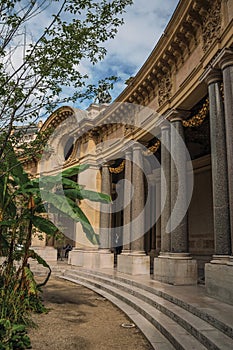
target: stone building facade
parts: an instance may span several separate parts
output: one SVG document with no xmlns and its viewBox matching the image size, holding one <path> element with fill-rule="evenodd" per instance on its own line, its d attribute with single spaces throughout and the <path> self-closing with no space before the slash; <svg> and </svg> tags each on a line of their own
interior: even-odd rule
<svg viewBox="0 0 233 350">
<path fill-rule="evenodd" d="M 233 2 L 229 0 L 181 0 L 158 43 L 135 77 L 130 79 L 127 87 L 117 98 L 112 105 L 92 105 L 85 111 L 75 110 L 69 107 L 62 107 L 53 113 L 42 126 L 42 130 L 52 127 L 58 129 L 62 125 L 61 132 L 54 143 L 55 151 L 60 157 L 53 170 L 61 164 L 65 169 L 75 164 L 90 164 L 88 175 L 84 172 L 79 175 L 78 182 L 90 189 L 109 193 L 113 200 L 110 211 L 104 210 L 101 204 L 90 205 L 86 200 L 80 204 L 99 234 L 100 246 L 93 246 L 84 235 L 80 224 L 72 224 L 69 228 L 75 247 L 69 254 L 69 264 L 90 268 L 115 268 L 122 273 L 147 275 L 151 273 L 156 280 L 171 284 L 194 284 L 203 280 L 208 293 L 233 304 L 233 141 Z M 183 218 L 173 230 L 166 228 L 179 195 L 179 211 L 185 210 L 189 170 L 193 168 L 193 184 L 191 200 Z M 189 160 L 178 143 L 183 140 L 189 154 Z M 159 165 L 151 166 L 150 159 L 153 155 Z M 156 212 L 156 222 L 146 226 Z M 137 231 L 143 233 L 132 240 L 132 234 Z M 144 210 L 149 195 L 151 204 Z M 182 191 L 178 190 L 180 180 L 182 184 Z M 148 175 L 142 173 L 146 166 Z M 71 131 L 70 120 L 74 126 Z M 133 220 L 143 213 L 138 220 Z M 133 193 L 129 184 L 133 185 Z M 119 208 L 115 210 L 116 202 Z"/>
</svg>

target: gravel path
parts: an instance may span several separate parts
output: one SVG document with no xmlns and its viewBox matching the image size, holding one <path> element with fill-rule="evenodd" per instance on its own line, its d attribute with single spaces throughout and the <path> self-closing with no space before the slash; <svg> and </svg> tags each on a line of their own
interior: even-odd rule
<svg viewBox="0 0 233 350">
<path fill-rule="evenodd" d="M 39 327 L 29 330 L 33 350 L 99 350 L 121 349 L 130 350 L 152 350 L 152 348 L 140 331 L 136 328 L 122 328 L 121 323 L 131 323 L 128 317 L 120 310 L 104 298 L 90 290 L 82 286 L 56 278 L 51 278 L 44 289 L 43 296 L 45 306 L 50 310 L 47 314 L 34 315 L 33 319 Z"/>
</svg>

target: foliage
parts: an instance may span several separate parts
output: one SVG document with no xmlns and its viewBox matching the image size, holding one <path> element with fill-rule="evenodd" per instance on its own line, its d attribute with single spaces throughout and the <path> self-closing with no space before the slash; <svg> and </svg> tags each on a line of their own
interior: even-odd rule
<svg viewBox="0 0 233 350">
<path fill-rule="evenodd" d="M 84 89 L 88 76 L 81 73 L 80 66 L 85 60 L 95 64 L 104 58 L 106 51 L 104 43 L 115 36 L 118 28 L 123 22 L 121 16 L 127 5 L 131 4 L 133 0 L 23 0 L 0 0 L 0 258 L 5 257 L 0 267 L 0 349 L 22 349 L 30 347 L 30 342 L 24 327 L 30 323 L 30 313 L 33 309 L 38 312 L 44 311 L 40 296 L 40 287 L 48 281 L 51 271 L 47 263 L 30 248 L 32 237 L 35 227 L 49 235 L 55 235 L 58 231 L 55 225 L 44 216 L 45 211 L 43 198 L 63 213 L 69 214 L 73 219 L 81 223 L 88 238 L 94 243 L 98 244 L 98 237 L 93 230 L 88 219 L 77 204 L 82 199 L 107 202 L 110 197 L 87 190 L 70 180 L 71 175 L 84 170 L 78 167 L 62 172 L 62 189 L 56 188 L 56 176 L 43 178 L 39 181 L 30 179 L 15 156 L 14 148 L 21 156 L 21 160 L 33 158 L 35 150 L 42 149 L 47 136 L 41 133 L 34 142 L 28 146 L 24 141 L 25 127 L 19 128 L 27 122 L 31 128 L 35 127 L 38 119 L 62 103 L 75 102 L 78 98 L 90 97 L 97 88 L 89 85 Z M 47 267 L 48 275 L 41 285 L 37 284 L 28 264 L 30 258 Z M 114 77 L 109 77 L 109 82 L 114 81 Z"/>
<path fill-rule="evenodd" d="M 12 350 L 16 349 L 18 350 L 31 348 L 31 345 L 30 338 L 28 337 L 25 325 L 19 324 L 12 324 L 10 320 L 8 319 L 0 319 L 0 350 Z"/>
<path fill-rule="evenodd" d="M 51 272 L 49 265 L 34 251 L 30 248 L 34 229 L 36 228 L 50 236 L 56 235 L 58 231 L 57 227 L 48 218 L 43 215 L 45 212 L 45 205 L 52 205 L 61 212 L 72 217 L 75 221 L 80 222 L 87 236 L 94 244 L 98 244 L 98 235 L 96 235 L 88 219 L 79 206 L 77 200 L 87 199 L 97 201 L 101 201 L 107 203 L 111 199 L 107 195 L 86 190 L 75 182 L 70 179 L 70 177 L 82 171 L 86 170 L 87 166 L 77 166 L 63 171 L 61 175 L 62 181 L 62 192 L 57 184 L 60 179 L 60 175 L 52 176 L 46 176 L 39 179 L 32 179 L 25 173 L 21 164 L 18 160 L 12 146 L 8 141 L 4 156 L 5 160 L 1 169 L 0 182 L 0 256 L 4 257 L 4 262 L 0 267 L 0 317 L 2 324 L 2 334 L 0 331 L 0 341 L 4 344 L 5 339 L 10 336 L 10 344 L 14 344 L 15 339 L 19 337 L 23 347 L 24 341 L 27 342 L 27 337 L 23 331 L 21 332 L 16 326 L 30 323 L 30 318 L 29 316 L 31 311 L 41 312 L 45 310 L 40 299 L 40 289 L 49 279 Z M 33 259 L 48 269 L 48 275 L 43 283 L 37 285 L 29 265 L 29 259 Z M 9 346 L 2 349 L 12 349 Z M 43 201 L 46 197 L 46 203 Z M 6 323 L 4 320 L 10 320 Z"/>
<path fill-rule="evenodd" d="M 132 0 L 47 0 L 0 0 L 0 109 L 0 160 L 6 145 L 7 141 L 12 134 L 13 127 L 30 119 L 34 121 L 44 113 L 50 112 L 61 103 L 75 102 L 79 98 L 85 96 L 84 87 L 88 78 L 87 74 L 82 74 L 80 66 L 85 60 L 94 64 L 103 59 L 106 53 L 104 42 L 115 37 L 118 28 L 123 22 L 121 16 L 127 5 L 132 4 Z"/>
</svg>

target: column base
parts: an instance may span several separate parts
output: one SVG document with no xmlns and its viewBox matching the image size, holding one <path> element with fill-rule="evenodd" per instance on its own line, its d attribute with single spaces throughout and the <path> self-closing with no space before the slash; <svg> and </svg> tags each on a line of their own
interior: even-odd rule
<svg viewBox="0 0 233 350">
<path fill-rule="evenodd" d="M 33 250 L 42 258 L 47 262 L 50 263 L 57 263 L 57 249 L 53 248 L 55 247 L 47 246 L 43 246 L 45 247 L 39 246 L 32 246 L 31 249 Z"/>
<path fill-rule="evenodd" d="M 114 266 L 114 254 L 112 253 L 108 250 L 98 251 L 100 250 L 88 250 L 74 249 L 69 253 L 68 264 L 81 267 L 88 268 L 113 268 Z"/>
<path fill-rule="evenodd" d="M 68 264 L 71 265 L 82 267 L 83 265 L 83 253 L 84 251 L 80 249 L 74 249 L 70 251 L 68 257 Z"/>
<path fill-rule="evenodd" d="M 150 257 L 145 255 L 139 254 L 135 254 L 129 253 L 131 254 L 126 254 L 122 255 L 122 254 L 118 255 L 117 266 L 117 271 L 119 272 L 128 274 L 133 275 L 149 275 L 150 273 Z"/>
<path fill-rule="evenodd" d="M 185 253 L 162 253 L 159 257 L 154 259 L 154 279 L 164 283 L 175 285 L 193 285 L 197 284 L 197 280 L 198 276 L 197 271 L 197 263 L 189 254 Z"/>
<path fill-rule="evenodd" d="M 104 268 L 108 268 L 113 269 L 114 267 L 114 253 L 112 253 L 108 250 L 100 250 L 97 252 L 96 261 L 96 267 L 100 269 Z"/>
<path fill-rule="evenodd" d="M 233 281 L 233 257 L 227 257 L 213 256 L 213 260 L 209 263 L 205 265 L 205 284 L 207 293 L 211 296 L 222 301 L 233 305 L 233 287 L 232 289 Z"/>
</svg>

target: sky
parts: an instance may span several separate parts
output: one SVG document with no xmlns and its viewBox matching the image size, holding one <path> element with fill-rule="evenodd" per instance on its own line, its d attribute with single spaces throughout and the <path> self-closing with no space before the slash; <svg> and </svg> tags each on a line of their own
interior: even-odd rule
<svg viewBox="0 0 233 350">
<path fill-rule="evenodd" d="M 78 68 L 83 75 L 86 74 L 90 77 L 86 82 L 87 84 L 97 84 L 98 81 L 111 76 L 116 76 L 118 79 L 114 85 L 114 89 L 110 91 L 113 101 L 127 86 L 125 83 L 130 77 L 135 76 L 148 57 L 161 36 L 167 25 L 179 1 L 180 0 L 134 0 L 134 5 L 126 7 L 126 12 L 123 14 L 124 24 L 118 28 L 118 32 L 114 39 L 109 39 L 104 45 L 107 50 L 107 54 L 104 60 L 94 65 L 86 61 L 82 61 Z M 39 17 L 34 15 L 28 23 L 27 32 L 27 45 L 41 35 L 41 31 L 50 24 L 52 13 L 56 13 L 57 7 L 61 7 L 59 1 L 50 2 L 49 0 L 40 0 L 44 7 L 44 11 L 39 11 Z M 22 31 L 21 35 L 15 37 L 15 50 L 9 61 L 6 56 L 6 61 L 8 61 L 11 69 L 11 63 L 15 70 L 20 66 L 24 57 L 24 34 Z M 69 103 L 71 107 L 86 109 L 95 99 L 82 102 L 78 101 L 73 104 Z M 72 95 L 74 91 L 69 88 L 64 88 L 61 97 L 65 98 Z M 46 118 L 46 114 L 42 110 L 42 118 Z M 23 8 L 23 0 L 18 4 Z M 10 56 L 12 51 L 10 46 L 9 50 Z"/>
<path fill-rule="evenodd" d="M 112 75 L 119 77 L 114 86 L 114 90 L 110 91 L 113 101 L 126 87 L 125 81 L 130 77 L 135 75 L 148 57 L 161 36 L 169 21 L 179 1 L 177 0 L 134 0 L 133 6 L 128 6 L 124 15 L 124 25 L 120 27 L 119 31 L 114 39 L 107 42 L 106 47 L 108 51 L 106 58 L 94 67 L 87 63 L 83 63 L 80 67 L 81 73 L 87 73 L 90 77 L 91 83 Z M 92 101 L 87 101 L 80 104 L 75 103 L 74 107 L 80 107 L 84 110 Z"/>
</svg>

